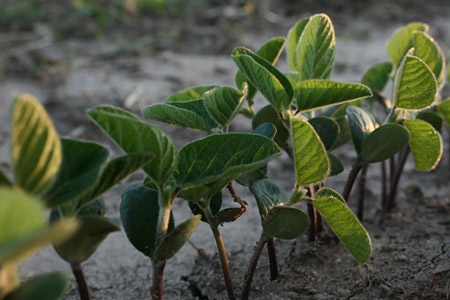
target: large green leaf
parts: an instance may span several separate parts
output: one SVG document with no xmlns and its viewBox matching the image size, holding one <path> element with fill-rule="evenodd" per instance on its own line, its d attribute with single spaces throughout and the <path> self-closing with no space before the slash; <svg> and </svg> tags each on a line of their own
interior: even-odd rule
<svg viewBox="0 0 450 300">
<path fill-rule="evenodd" d="M 449 126 L 450 128 L 450 98 L 447 99 L 438 105 L 438 111 L 440 112 L 444 119 L 448 127 Z"/>
<path fill-rule="evenodd" d="M 277 144 L 281 146 L 285 146 L 289 137 L 289 133 L 288 129 L 284 126 L 283 122 L 280 116 L 271 105 L 267 105 L 259 110 L 256 114 L 252 120 L 252 127 L 254 130 L 262 124 L 267 122 L 273 124 L 276 129 L 276 134 L 274 139 Z"/>
<path fill-rule="evenodd" d="M 79 209 L 91 201 L 102 195 L 102 194 L 121 182 L 127 177 L 148 163 L 153 157 L 153 155 L 148 153 L 142 152 L 144 153 L 133 153 L 111 160 L 105 168 L 96 184 L 90 191 L 79 199 L 77 207 Z"/>
<path fill-rule="evenodd" d="M 205 93 L 203 97 L 205 104 L 208 111 L 211 115 L 218 123 L 224 127 L 227 127 L 231 122 L 239 111 L 245 99 L 247 91 L 247 88 L 244 88 L 242 92 L 236 90 L 230 87 L 225 86 L 221 87 L 218 87 L 209 91 Z"/>
<path fill-rule="evenodd" d="M 170 258 L 176 254 L 188 240 L 194 231 L 198 224 L 201 218 L 201 215 L 197 215 L 192 218 L 180 224 L 176 227 L 169 233 L 163 236 L 160 243 L 155 252 L 155 259 L 159 261 L 164 261 Z"/>
<path fill-rule="evenodd" d="M 333 197 L 319 197 L 311 202 L 323 218 L 359 263 L 367 262 L 370 257 L 371 251 L 371 242 L 368 234 L 351 210 L 342 202 L 338 199 Z"/>
<path fill-rule="evenodd" d="M 58 172 L 62 159 L 60 139 L 52 123 L 43 106 L 32 95 L 24 94 L 15 99 L 12 110 L 11 148 L 15 181 L 18 186 L 31 193 L 38 194 L 44 193 L 54 181 Z"/>
<path fill-rule="evenodd" d="M 372 96 L 370 89 L 363 85 L 350 83 L 342 83 L 329 80 L 323 80 L 318 79 L 314 80 L 310 80 L 299 82 L 296 88 L 297 88 L 299 97 L 297 99 L 297 107 L 299 111 L 305 111 L 315 109 L 326 106 L 353 101 Z"/>
<path fill-rule="evenodd" d="M 139 183 L 130 185 L 122 194 L 122 200 L 120 206 L 120 217 L 122 221 L 124 230 L 131 244 L 140 252 L 149 257 L 153 257 L 155 249 L 156 237 L 156 233 L 159 211 L 158 196 L 158 192 L 148 188 Z M 168 232 L 174 229 L 174 222 L 172 214 L 171 215 Z"/>
<path fill-rule="evenodd" d="M 362 157 L 366 162 L 373 163 L 385 160 L 393 156 L 407 145 L 409 141 L 409 133 L 403 126 L 396 124 L 385 124 L 376 129 L 368 135 L 363 144 L 361 153 Z"/>
<path fill-rule="evenodd" d="M 317 133 L 322 141 L 326 149 L 329 150 L 333 145 L 336 140 L 339 133 L 339 126 L 336 121 L 330 118 L 321 116 L 317 117 L 307 120 L 312 125 L 314 129 Z"/>
<path fill-rule="evenodd" d="M 54 207 L 63 203 L 76 199 L 93 187 L 96 183 L 107 162 L 109 155 L 109 151 L 102 146 L 94 143 L 80 141 L 68 139 L 61 139 L 63 158 L 59 173 L 55 182 L 44 197 L 47 206 Z"/>
<path fill-rule="evenodd" d="M 397 30 L 387 44 L 387 51 L 391 57 L 397 69 L 399 67 L 405 55 L 412 46 L 412 39 L 414 31 L 427 32 L 429 27 L 427 24 L 423 23 L 415 22 L 417 23 L 411 23 Z"/>
<path fill-rule="evenodd" d="M 284 194 L 280 187 L 271 181 L 267 179 L 257 179 L 252 182 L 251 187 L 251 191 L 255 198 L 257 203 L 260 216 L 262 220 L 266 217 L 271 209 L 277 206 L 282 206 L 286 201 Z"/>
<path fill-rule="evenodd" d="M 219 125 L 212 117 L 207 110 L 204 102 L 203 98 L 199 98 L 201 99 L 197 99 L 182 101 L 172 102 L 166 103 L 173 106 L 186 110 L 190 111 L 196 114 L 205 121 L 207 125 L 211 128 L 215 128 L 219 126 Z"/>
<path fill-rule="evenodd" d="M 4 300 L 30 300 L 34 299 L 47 300 L 56 300 L 60 299 L 65 295 L 68 290 L 70 286 L 71 281 L 69 277 L 62 272 L 54 272 L 34 277 L 21 284 L 18 288 L 7 294 Z"/>
<path fill-rule="evenodd" d="M 167 98 L 164 102 L 168 103 L 171 102 L 185 101 L 197 99 L 201 99 L 204 93 L 209 90 L 214 88 L 218 86 L 214 85 L 210 85 L 208 86 L 199 86 L 186 89 L 178 92 L 174 94 Z"/>
<path fill-rule="evenodd" d="M 431 69 L 435 76 L 437 80 L 439 87 L 442 87 L 445 82 L 445 56 L 439 46 L 431 36 L 424 32 L 417 31 L 413 33 L 414 54 L 421 59 Z"/>
<path fill-rule="evenodd" d="M 317 14 L 310 17 L 308 22 L 303 29 L 295 51 L 295 59 L 296 69 L 300 75 L 301 80 L 316 79 L 327 79 L 329 78 L 334 67 L 335 47 L 335 38 L 333 25 L 329 17 L 324 14 Z"/>
<path fill-rule="evenodd" d="M 385 62 L 383 63 L 375 64 L 369 69 L 365 72 L 361 80 L 361 84 L 365 85 L 372 90 L 374 94 L 382 92 L 389 80 L 392 73 L 393 68 L 393 64 L 390 62 Z M 365 100 L 373 101 L 376 95 Z"/>
<path fill-rule="evenodd" d="M 168 180 L 176 167 L 176 163 L 178 151 L 174 143 L 163 131 L 156 127 L 142 121 L 131 114 L 121 109 L 110 106 L 99 106 L 88 110 L 88 113 L 103 130 L 127 153 L 147 152 L 154 155 L 154 159 L 142 168 L 157 185 L 161 185 Z"/>
<path fill-rule="evenodd" d="M 305 18 L 300 20 L 289 30 L 287 38 L 287 61 L 289 69 L 292 72 L 297 71 L 296 56 L 296 49 L 302 33 L 310 18 Z"/>
<path fill-rule="evenodd" d="M 426 108 L 434 103 L 437 92 L 437 84 L 435 76 L 431 70 L 420 58 L 411 55 L 411 50 L 404 58 L 398 70 L 395 78 L 393 95 L 394 107 L 399 108 L 416 110 Z"/>
<path fill-rule="evenodd" d="M 178 168 L 176 174 L 176 179 L 179 185 L 185 189 L 204 185 L 225 178 L 231 178 L 236 177 L 242 173 L 252 170 L 264 165 L 271 159 L 281 154 L 280 149 L 272 140 L 260 135 L 248 134 L 231 133 L 229 134 L 222 134 L 212 135 L 188 144 L 180 150 L 179 157 Z"/>
<path fill-rule="evenodd" d="M 330 172 L 330 165 L 327 153 L 323 144 L 319 137 L 313 128 L 312 125 L 305 121 L 295 118 L 291 118 L 291 127 L 293 147 L 294 161 L 297 185 L 300 186 L 320 182 L 327 178 Z"/>
<path fill-rule="evenodd" d="M 271 39 L 262 45 L 260 49 L 255 53 L 265 59 L 274 66 L 281 53 L 285 43 L 285 39 L 280 37 L 276 37 Z M 248 82 L 248 87 L 247 100 L 251 103 L 253 98 L 258 90 L 251 84 L 250 84 L 242 72 L 238 71 L 236 74 L 235 81 L 237 87 L 241 89 L 244 82 Z"/>
<path fill-rule="evenodd" d="M 405 120 L 404 123 L 405 127 L 409 130 L 411 136 L 410 141 L 410 146 L 413 154 L 416 167 L 417 170 L 425 171 L 429 171 L 435 168 L 439 162 L 441 158 L 443 150 L 442 142 L 440 134 L 435 130 L 431 124 L 421 120 Z"/>
<path fill-rule="evenodd" d="M 143 108 L 142 114 L 144 118 L 157 121 L 190 129 L 198 130 L 210 133 L 211 129 L 205 120 L 195 113 L 189 110 L 184 109 L 168 104 L 154 104 Z"/>
<path fill-rule="evenodd" d="M 278 206 L 271 209 L 263 221 L 263 228 L 266 233 L 269 237 L 275 237 L 281 239 L 288 240 L 293 239 L 297 237 L 305 231 L 308 227 L 310 222 L 308 216 L 301 210 L 297 208 L 293 207 L 288 207 Z"/>
<path fill-rule="evenodd" d="M 294 92 L 289 80 L 266 60 L 248 49 L 244 48 L 236 48 L 233 52 L 232 58 L 242 72 L 252 85 L 253 85 L 258 89 L 275 109 L 278 113 L 284 111 L 290 104 L 293 98 Z"/>
<path fill-rule="evenodd" d="M 359 155 L 361 153 L 363 144 L 366 138 L 369 134 L 375 130 L 376 124 L 374 120 L 367 112 L 360 108 L 355 106 L 350 106 L 346 108 L 348 120 L 350 126 L 353 143 L 356 151 Z"/>
</svg>

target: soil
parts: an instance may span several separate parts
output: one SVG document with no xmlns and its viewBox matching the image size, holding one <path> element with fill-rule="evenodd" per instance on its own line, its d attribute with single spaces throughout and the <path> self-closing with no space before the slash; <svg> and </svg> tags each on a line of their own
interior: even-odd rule
<svg viewBox="0 0 450 300">
<path fill-rule="evenodd" d="M 121 152 L 85 115 L 85 109 L 102 103 L 123 107 L 137 114 L 147 105 L 160 102 L 174 92 L 191 86 L 212 84 L 233 85 L 236 68 L 229 55 L 233 47 L 243 45 L 254 49 L 271 37 L 285 34 L 296 20 L 311 13 L 324 11 L 330 14 L 334 22 L 337 37 L 336 64 L 332 80 L 358 82 L 366 69 L 375 63 L 388 60 L 384 45 L 396 28 L 410 21 L 428 21 L 432 34 L 447 53 L 450 48 L 449 1 L 430 1 L 426 5 L 419 1 L 407 1 L 414 4 L 403 9 L 401 0 L 395 4 L 388 1 L 367 1 L 367 6 L 345 5 L 346 1 L 306 1 L 303 10 L 290 1 L 284 1 L 289 9 L 272 8 L 277 15 L 266 14 L 266 19 L 255 17 L 242 23 L 250 25 L 236 36 L 237 25 L 219 21 L 211 26 L 229 26 L 231 30 L 221 29 L 225 36 L 220 38 L 210 34 L 199 39 L 198 27 L 179 44 L 179 50 L 173 45 L 148 54 L 141 50 L 126 52 L 116 38 L 86 39 L 75 37 L 56 42 L 46 23 L 34 24 L 30 31 L 11 34 L 3 31 L 0 44 L 3 73 L 0 82 L 0 167 L 10 173 L 7 136 L 9 131 L 8 109 L 11 97 L 16 93 L 28 92 L 38 97 L 48 110 L 61 136 L 98 141 L 109 146 L 115 156 Z M 370 261 L 359 265 L 341 243 L 336 244 L 328 228 L 311 244 L 306 234 L 293 241 L 275 240 L 281 276 L 273 282 L 269 279 L 267 258 L 264 252 L 255 274 L 251 295 L 251 299 L 449 299 L 450 287 L 450 199 L 448 143 L 444 143 L 444 157 L 437 169 L 430 173 L 415 172 L 412 158 L 408 159 L 400 185 L 396 207 L 388 214 L 383 227 L 377 225 L 380 212 L 380 165 L 374 164 L 369 167 L 364 225 L 371 236 L 373 251 Z M 83 266 L 93 299 L 150 299 L 151 261 L 132 247 L 122 231 L 110 235 Z M 179 253 L 166 264 L 164 290 L 165 299 L 227 299 L 213 237 L 207 225 L 202 223 Z M 261 227 L 255 201 L 247 190 L 234 183 L 238 194 L 249 203 L 249 210 L 236 221 L 220 228 L 227 251 L 236 292 L 240 294 L 244 273 L 254 246 L 259 238 Z M 54 270 L 64 270 L 70 273 L 69 266 L 58 258 L 52 247 L 46 247 L 20 266 L 21 278 Z M 288 156 L 283 156 L 269 164 L 269 176 L 289 194 L 293 186 L 293 172 Z M 108 216 L 120 221 L 118 210 L 121 192 L 128 184 L 142 179 L 143 174 L 135 174 L 128 180 L 105 195 Z M 329 179 L 326 185 L 341 192 L 355 154 L 350 144 L 335 153 L 346 165 L 345 173 Z M 181 146 L 204 135 L 196 132 L 160 125 Z M 192 216 L 186 202 L 178 199 L 173 207 L 177 223 Z M 240 116 L 233 125 L 231 131 L 250 131 L 249 123 Z M 64 300 L 79 299 L 74 282 Z M 281 57 L 278 67 L 286 71 L 285 57 Z M 349 204 L 356 207 L 356 186 Z M 226 197 L 224 206 L 233 206 L 232 198 Z M 277 25 L 268 22 L 274 17 L 279 19 Z M 237 9 L 234 5 L 216 9 Z M 264 99 L 257 98 L 258 105 L 263 105 Z M 448 134 L 444 133 L 444 141 L 448 141 Z M 199 42 L 187 45 L 197 38 Z"/>
</svg>

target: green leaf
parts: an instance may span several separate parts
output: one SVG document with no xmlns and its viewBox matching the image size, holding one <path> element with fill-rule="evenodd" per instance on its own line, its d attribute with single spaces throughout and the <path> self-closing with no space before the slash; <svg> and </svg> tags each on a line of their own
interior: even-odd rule
<svg viewBox="0 0 450 300">
<path fill-rule="evenodd" d="M 296 69 L 300 75 L 301 80 L 316 79 L 328 79 L 330 76 L 334 66 L 335 48 L 335 38 L 333 25 L 329 17 L 324 14 L 316 14 L 309 18 L 308 22 L 305 26 L 298 41 L 295 51 L 295 61 Z"/>
<path fill-rule="evenodd" d="M 219 126 L 219 125 L 212 117 L 207 110 L 204 102 L 203 97 L 199 99 L 190 100 L 184 101 L 172 102 L 166 103 L 173 106 L 186 110 L 190 111 L 196 114 L 202 119 L 203 119 L 210 128 L 215 128 Z"/>
<path fill-rule="evenodd" d="M 309 219 L 307 215 L 301 210 L 297 208 L 291 207 L 285 207 L 279 206 L 271 209 L 263 221 L 263 228 L 266 233 L 269 237 L 275 237 L 281 239 L 288 240 L 293 239 L 297 237 L 304 232 L 308 228 L 309 224 Z"/>
<path fill-rule="evenodd" d="M 270 210 L 275 207 L 283 205 L 286 201 L 284 194 L 280 187 L 271 181 L 267 179 L 259 179 L 253 181 L 251 185 L 251 191 L 255 198 L 257 203 L 260 216 L 262 220 L 268 215 Z"/>
<path fill-rule="evenodd" d="M 344 204 L 346 204 L 346 202 L 342 196 L 337 192 L 332 189 L 328 188 L 323 188 L 317 192 L 316 197 L 316 198 L 320 198 L 325 197 L 330 198 L 330 197 L 334 198 L 338 200 Z"/>
<path fill-rule="evenodd" d="M 267 60 L 270 64 L 275 65 L 282 51 L 285 44 L 285 39 L 280 37 L 276 37 L 271 39 L 262 45 L 260 49 L 255 53 L 263 58 Z M 255 87 L 251 84 L 248 81 L 242 72 L 238 71 L 236 74 L 235 80 L 236 86 L 240 89 L 242 89 L 242 84 L 247 81 L 248 85 L 248 91 L 247 98 L 250 104 L 257 91 Z"/>
<path fill-rule="evenodd" d="M 407 54 L 399 67 L 395 78 L 393 95 L 394 107 L 398 108 L 418 110 L 419 109 L 423 109 L 430 106 L 434 103 L 437 92 L 437 83 L 434 75 L 428 66 L 419 58 L 410 54 Z"/>
<path fill-rule="evenodd" d="M 12 185 L 9 180 L 0 168 L 0 186 L 10 186 Z"/>
<path fill-rule="evenodd" d="M 391 76 L 393 68 L 393 64 L 390 62 L 386 62 L 382 63 L 376 64 L 369 69 L 365 72 L 361 80 L 361 84 L 365 85 L 371 89 L 373 93 L 377 92 L 380 93 L 383 91 Z M 376 96 L 375 95 L 366 99 L 367 100 L 373 102 Z"/>
<path fill-rule="evenodd" d="M 387 44 L 387 51 L 391 57 L 397 69 L 399 67 L 405 55 L 412 46 L 412 39 L 414 31 L 427 32 L 429 27 L 426 23 L 421 23 L 415 22 L 417 23 L 411 23 L 397 30 Z"/>
<path fill-rule="evenodd" d="M 434 74 L 440 88 L 445 82 L 445 57 L 442 51 L 439 46 L 431 36 L 424 32 L 416 31 L 413 34 L 414 54 L 421 59 L 431 69 Z"/>
<path fill-rule="evenodd" d="M 230 87 L 225 86 L 223 87 L 218 87 L 209 91 L 204 94 L 203 98 L 205 103 L 206 108 L 211 115 L 218 123 L 224 127 L 227 127 L 231 122 L 239 111 L 245 99 L 247 91 L 247 88 L 244 88 L 242 92 L 236 90 Z"/>
<path fill-rule="evenodd" d="M 330 152 L 327 152 L 330 163 L 330 175 L 328 176 L 334 176 L 339 174 L 343 172 L 344 171 L 344 167 L 342 162 L 334 155 Z"/>
<path fill-rule="evenodd" d="M 66 293 L 70 287 L 71 281 L 69 277 L 62 272 L 55 272 L 37 276 L 30 279 L 23 283 L 17 288 L 11 292 L 7 294 L 4 300 L 29 300 L 33 299 L 52 300 L 57 300 L 62 298 Z"/>
<path fill-rule="evenodd" d="M 330 150 L 334 150 L 350 141 L 352 137 L 350 125 L 349 124 L 347 114 L 342 116 L 337 117 L 333 120 L 335 120 L 339 126 L 339 133 L 337 137 L 335 142 Z"/>
<path fill-rule="evenodd" d="M 220 191 L 210 197 L 209 202 L 210 209 L 212 213 L 214 217 L 220 210 L 222 206 L 222 192 Z M 201 215 L 201 221 L 208 223 L 206 216 L 205 216 L 203 211 L 200 206 L 196 203 L 192 201 L 188 201 L 188 203 L 189 207 L 194 215 Z"/>
<path fill-rule="evenodd" d="M 371 254 L 371 242 L 368 234 L 351 210 L 342 202 L 336 198 L 332 197 L 320 197 L 312 201 L 312 203 L 317 210 L 335 233 L 359 263 L 367 262 Z"/>
<path fill-rule="evenodd" d="M 173 142 L 163 131 L 156 127 L 142 121 L 131 114 L 121 109 L 110 106 L 99 106 L 88 110 L 88 113 L 99 126 L 127 153 L 147 152 L 154 155 L 154 159 L 143 167 L 143 169 L 155 183 L 159 186 L 169 179 L 176 167 L 178 150 Z"/>
<path fill-rule="evenodd" d="M 189 110 L 183 109 L 170 104 L 154 104 L 144 108 L 142 112 L 143 117 L 147 119 L 161 122 L 186 128 L 191 129 L 203 131 L 211 134 L 211 129 L 205 120 L 195 113 Z"/>
<path fill-rule="evenodd" d="M 267 122 L 265 122 L 260 125 L 259 125 L 253 130 L 253 134 L 258 134 L 266 137 L 273 140 L 275 138 L 277 131 L 276 127 L 272 124 Z"/>
<path fill-rule="evenodd" d="M 435 168 L 439 162 L 441 158 L 443 150 L 442 142 L 440 134 L 433 128 L 433 126 L 426 122 L 421 120 L 405 120 L 404 123 L 405 127 L 409 130 L 411 136 L 410 141 L 410 145 L 414 158 L 416 169 L 422 171 L 429 171 Z"/>
<path fill-rule="evenodd" d="M 153 157 L 153 155 L 148 153 L 142 152 L 144 153 L 133 153 L 119 157 L 110 161 L 105 168 L 95 186 L 86 194 L 81 197 L 78 202 L 78 209 L 82 207 L 91 201 L 97 198 L 110 189 L 121 182 L 130 175 L 148 163 Z"/>
<path fill-rule="evenodd" d="M 23 94 L 14 101 L 12 112 L 11 148 L 14 171 L 14 176 L 16 184 L 26 191 L 38 195 L 44 193 L 54 181 L 58 172 L 62 159 L 60 139 L 50 119 L 42 105 L 32 96 L 27 94 Z"/>
<path fill-rule="evenodd" d="M 434 129 L 440 133 L 442 132 L 444 120 L 438 112 L 432 111 L 422 111 L 417 114 L 416 118 L 427 122 L 432 125 Z"/>
<path fill-rule="evenodd" d="M 100 244 L 107 236 L 109 233 L 120 230 L 120 228 L 116 221 L 102 216 L 84 215 L 78 215 L 76 219 L 80 222 L 80 227 L 72 237 L 60 244 L 54 246 L 55 249 L 59 256 L 66 261 L 72 264 L 82 263 L 88 259 L 93 254 Z M 59 219 L 58 212 L 54 209 L 52 212 L 51 220 L 55 221 Z"/>
<path fill-rule="evenodd" d="M 366 162 L 373 163 L 385 160 L 391 157 L 397 153 L 407 145 L 409 141 L 409 133 L 403 126 L 396 124 L 386 124 L 379 127 L 369 134 L 362 145 L 362 157 Z"/>
<path fill-rule="evenodd" d="M 362 150 L 362 147 L 366 138 L 371 132 L 375 130 L 376 126 L 376 122 L 374 120 L 367 112 L 360 108 L 355 106 L 350 106 L 346 108 L 348 120 L 350 126 L 352 138 L 355 149 L 358 154 L 360 154 Z"/>
<path fill-rule="evenodd" d="M 252 121 L 252 127 L 254 130 L 262 124 L 267 122 L 273 124 L 276 129 L 276 134 L 274 139 L 277 144 L 281 146 L 285 146 L 289 137 L 289 133 L 288 129 L 284 126 L 283 122 L 280 117 L 280 116 L 271 105 L 267 105 L 259 110 L 254 117 Z"/>
<path fill-rule="evenodd" d="M 53 207 L 69 201 L 75 200 L 85 193 L 95 185 L 106 163 L 109 156 L 109 151 L 102 146 L 94 143 L 80 141 L 68 139 L 61 139 L 63 157 L 61 167 L 55 182 L 43 197 L 48 207 Z"/>
<path fill-rule="evenodd" d="M 225 178 L 234 178 L 245 172 L 252 170 L 264 165 L 271 159 L 281 155 L 281 151 L 272 140 L 260 135 L 232 133 L 230 134 L 221 134 L 211 135 L 207 137 L 188 144 L 180 150 L 179 157 L 178 168 L 176 174 L 176 179 L 181 188 L 186 189 L 196 187 Z"/>
<path fill-rule="evenodd" d="M 160 244 L 155 252 L 155 259 L 159 261 L 164 261 L 174 256 L 178 252 L 191 236 L 198 224 L 201 218 L 201 215 L 197 215 L 192 218 L 178 225 L 174 230 L 162 237 Z"/>
<path fill-rule="evenodd" d="M 275 109 L 278 113 L 284 111 L 290 104 L 293 98 L 294 91 L 288 79 L 279 71 L 266 60 L 248 49 L 244 48 L 236 48 L 233 52 L 232 58 L 242 72 L 252 85 L 253 85 L 258 89 Z"/>
<path fill-rule="evenodd" d="M 297 185 L 300 186 L 320 182 L 327 178 L 330 172 L 330 165 L 324 145 L 310 123 L 296 118 L 291 118 L 291 127 L 295 168 Z"/>
<path fill-rule="evenodd" d="M 158 196 L 158 192 L 143 186 L 140 182 L 129 186 L 122 194 L 122 200 L 120 206 L 120 216 L 124 230 L 131 244 L 140 252 L 149 257 L 154 257 L 156 233 L 159 211 Z M 171 215 L 168 232 L 170 232 L 175 227 L 172 213 Z"/>
<path fill-rule="evenodd" d="M 353 101 L 372 96 L 370 89 L 363 85 L 350 83 L 342 83 L 329 80 L 308 80 L 306 81 L 299 82 L 296 88 L 299 95 L 297 99 L 297 107 L 298 111 L 306 111 L 315 109 L 326 106 Z"/>
<path fill-rule="evenodd" d="M 438 105 L 438 111 L 440 112 L 444 119 L 448 127 L 449 126 L 450 128 L 450 98 L 447 99 Z"/>
<path fill-rule="evenodd" d="M 296 49 L 303 31 L 308 22 L 309 22 L 310 18 L 305 18 L 300 20 L 289 30 L 287 38 L 287 61 L 289 69 L 292 72 L 297 70 L 296 57 Z"/>
<path fill-rule="evenodd" d="M 315 118 L 309 119 L 308 122 L 312 125 L 314 129 L 317 133 L 322 141 L 326 149 L 329 150 L 333 145 L 336 140 L 339 133 L 339 126 L 336 121 L 330 118 L 321 116 Z"/>
<path fill-rule="evenodd" d="M 207 86 L 199 86 L 186 89 L 176 93 L 167 98 L 164 102 L 168 103 L 171 102 L 185 101 L 197 99 L 201 99 L 203 97 L 203 93 L 204 93 L 209 90 L 214 88 L 218 86 L 215 85 L 211 85 Z"/>
</svg>

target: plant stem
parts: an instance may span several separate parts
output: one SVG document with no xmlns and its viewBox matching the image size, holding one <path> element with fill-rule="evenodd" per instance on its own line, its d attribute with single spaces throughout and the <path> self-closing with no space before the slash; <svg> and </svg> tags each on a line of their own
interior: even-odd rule
<svg viewBox="0 0 450 300">
<path fill-rule="evenodd" d="M 307 203 L 308 215 L 310 219 L 309 234 L 308 238 L 309 242 L 311 242 L 315 241 L 315 237 L 317 229 L 317 213 L 315 208 L 311 203 Z M 314 189 L 312 185 L 307 186 L 308 193 L 307 193 L 312 199 L 314 196 Z"/>
<path fill-rule="evenodd" d="M 382 161 L 381 164 L 381 169 L 382 187 L 382 195 L 381 208 L 383 208 L 387 200 L 387 178 L 386 169 L 386 165 L 385 161 Z"/>
<path fill-rule="evenodd" d="M 316 212 L 316 234 L 322 232 L 323 228 L 323 220 L 321 214 Z M 324 187 L 324 183 L 320 183 L 315 186 L 315 191 L 317 192 Z"/>
<path fill-rule="evenodd" d="M 260 257 L 263 249 L 268 240 L 274 240 L 272 239 L 268 239 L 268 238 L 264 232 L 263 230 L 260 236 L 260 238 L 256 246 L 253 254 L 251 258 L 249 266 L 245 274 L 242 294 L 240 299 L 243 300 L 247 300 L 249 297 L 252 280 L 254 274 Z"/>
<path fill-rule="evenodd" d="M 346 202 L 347 203 L 348 203 L 351 191 L 357 176 L 363 165 L 362 159 L 359 156 L 357 160 L 353 165 L 352 168 L 348 176 L 348 178 L 342 195 Z"/>
<path fill-rule="evenodd" d="M 89 300 L 92 298 L 90 298 L 88 286 L 85 277 L 80 263 L 72 263 L 71 265 L 72 271 L 77 282 L 79 293 L 81 300 Z"/>
<path fill-rule="evenodd" d="M 401 151 L 400 155 L 400 158 L 391 183 L 388 197 L 386 203 L 384 204 L 382 212 L 380 217 L 379 224 L 380 226 L 384 222 L 385 214 L 394 206 L 397 189 L 400 178 L 403 172 L 404 167 L 408 156 L 410 152 L 410 148 L 411 147 L 407 146 Z"/>
<path fill-rule="evenodd" d="M 359 184 L 359 188 L 358 207 L 358 216 L 359 220 L 363 221 L 364 211 L 365 189 L 367 173 L 369 164 L 368 163 L 364 163 L 361 174 Z"/>
<path fill-rule="evenodd" d="M 152 262 L 152 265 L 153 273 L 152 280 L 151 295 L 153 300 L 160 300 L 162 299 L 163 291 L 163 274 L 165 265 L 165 261 L 161 262 L 155 261 Z"/>
<path fill-rule="evenodd" d="M 213 233 L 217 247 L 220 260 L 224 279 L 226 285 L 228 296 L 230 300 L 235 300 L 236 298 L 233 287 L 227 257 L 222 238 L 218 229 L 218 227 L 215 223 L 214 218 L 209 206 L 209 201 L 202 208 L 202 209 Z"/>
<path fill-rule="evenodd" d="M 271 237 L 267 242 L 267 246 L 269 262 L 270 270 L 270 280 L 272 281 L 277 279 L 278 275 L 278 265 L 277 261 L 276 250 L 273 237 L 272 239 Z"/>
</svg>

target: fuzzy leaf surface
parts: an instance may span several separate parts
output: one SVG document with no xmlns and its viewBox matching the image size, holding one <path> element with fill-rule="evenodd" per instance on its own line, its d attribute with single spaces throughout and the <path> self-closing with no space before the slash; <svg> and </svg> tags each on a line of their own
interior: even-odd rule
<svg viewBox="0 0 450 300">
<path fill-rule="evenodd" d="M 142 121 L 133 115 L 121 109 L 110 106 L 100 106 L 88 110 L 88 113 L 99 126 L 127 153 L 147 152 L 154 155 L 154 159 L 142 168 L 157 185 L 161 185 L 169 179 L 176 167 L 178 149 L 171 139 L 160 129 Z"/>
<path fill-rule="evenodd" d="M 312 125 L 305 121 L 295 118 L 291 118 L 291 127 L 295 168 L 297 185 L 300 186 L 320 182 L 327 178 L 330 172 L 330 164 L 326 150 L 320 138 L 312 126 Z"/>
<path fill-rule="evenodd" d="M 443 126 L 444 124 L 444 120 L 442 116 L 437 112 L 433 111 L 421 111 L 416 115 L 416 119 L 419 119 L 425 121 L 433 126 L 433 127 L 437 132 L 442 133 Z"/>
<path fill-rule="evenodd" d="M 371 243 L 369 235 L 353 213 L 346 205 L 338 199 L 333 197 L 320 197 L 312 201 L 312 203 L 317 210 L 335 233 L 359 263 L 367 262 L 371 254 Z"/>
<path fill-rule="evenodd" d="M 206 108 L 210 114 L 218 123 L 224 127 L 227 127 L 231 122 L 239 111 L 245 99 L 246 93 L 247 88 L 244 88 L 244 92 L 238 91 L 230 87 L 225 86 L 223 87 L 218 87 L 207 92 L 203 96 Z"/>
<path fill-rule="evenodd" d="M 287 38 L 287 61 L 289 69 L 292 73 L 297 71 L 296 55 L 296 49 L 303 31 L 308 22 L 309 22 L 310 18 L 306 18 L 300 20 L 289 30 Z"/>
<path fill-rule="evenodd" d="M 164 103 L 174 102 L 185 101 L 197 99 L 201 99 L 203 97 L 203 93 L 204 93 L 209 90 L 214 88 L 218 86 L 214 85 L 209 85 L 207 86 L 199 86 L 186 89 L 178 92 L 165 99 Z"/>
<path fill-rule="evenodd" d="M 19 96 L 14 102 L 12 107 L 11 142 L 11 148 L 14 176 L 16 184 L 26 191 L 38 195 L 42 194 L 49 188 L 56 178 L 62 160 L 61 145 L 60 140 L 51 120 L 44 108 L 33 96 L 26 94 Z"/>
<path fill-rule="evenodd" d="M 435 130 L 431 124 L 421 120 L 405 120 L 404 124 L 410 133 L 411 137 L 410 140 L 410 145 L 414 158 L 416 169 L 422 171 L 429 171 L 435 168 L 441 159 L 443 148 L 441 137 L 439 133 Z"/>
<path fill-rule="evenodd" d="M 328 16 L 324 14 L 317 14 L 311 17 L 303 29 L 295 50 L 295 59 L 296 69 L 300 75 L 301 80 L 316 79 L 328 79 L 330 76 L 334 66 L 335 48 L 335 37 L 333 24 Z"/>
<path fill-rule="evenodd" d="M 277 206 L 283 205 L 286 201 L 284 194 L 280 187 L 271 181 L 267 179 L 259 179 L 253 181 L 251 185 L 251 191 L 255 198 L 257 203 L 260 216 L 262 220 L 266 217 L 271 209 Z"/>
</svg>

